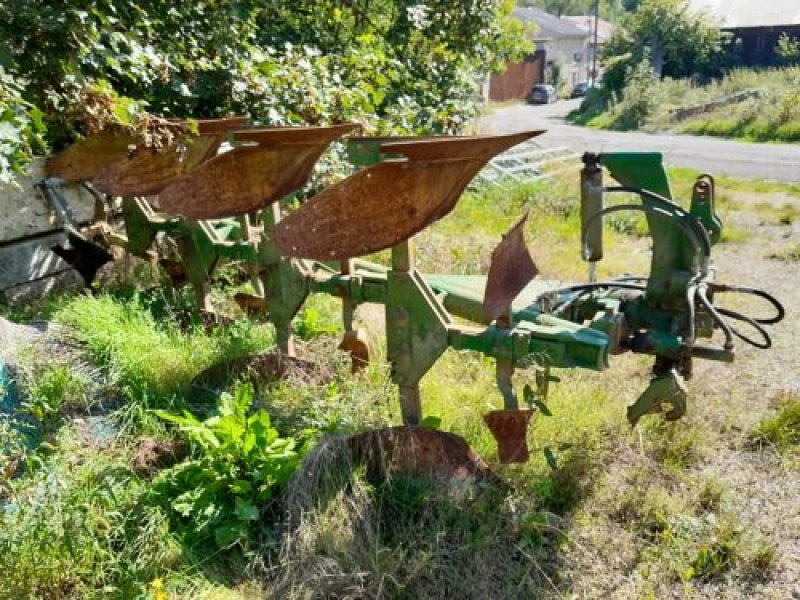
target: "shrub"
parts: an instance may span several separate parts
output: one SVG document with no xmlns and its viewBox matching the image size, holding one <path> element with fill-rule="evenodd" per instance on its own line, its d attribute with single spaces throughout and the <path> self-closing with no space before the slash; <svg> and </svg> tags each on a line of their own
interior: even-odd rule
<svg viewBox="0 0 800 600">
<path fill-rule="evenodd" d="M 238 386 L 233 394 L 226 393 L 221 396 L 216 415 L 201 421 L 186 411 L 181 416 L 162 411 L 156 412 L 162 419 L 177 424 L 181 433 L 193 447 L 193 458 L 160 473 L 153 482 L 150 500 L 164 509 L 168 514 L 174 531 L 190 546 L 212 542 L 219 548 L 252 547 L 256 542 L 259 530 L 264 530 L 261 520 L 264 509 L 276 500 L 278 490 L 287 483 L 302 456 L 302 447 L 295 438 L 282 438 L 272 426 L 269 414 L 264 409 L 248 414 L 255 392 L 250 384 Z"/>
<path fill-rule="evenodd" d="M 44 144 L 42 136 L 44 128 L 42 113 L 31 104 L 23 99 L 21 83 L 9 74 L 0 65 L 0 184 L 13 184 L 17 175 L 24 173 L 34 151 L 42 151 Z"/>
</svg>

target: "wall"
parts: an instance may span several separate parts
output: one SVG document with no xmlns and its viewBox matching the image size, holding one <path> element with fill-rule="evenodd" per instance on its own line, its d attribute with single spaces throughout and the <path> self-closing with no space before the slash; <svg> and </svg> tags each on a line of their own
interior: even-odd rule
<svg viewBox="0 0 800 600">
<path fill-rule="evenodd" d="M 33 184 L 44 178 L 43 159 L 36 159 L 32 165 L 29 177 L 19 179 L 20 189 L 0 185 L 0 295 L 10 296 L 12 291 L 21 286 L 70 272 L 74 273 L 71 267 L 49 250 L 51 246 L 64 242 L 65 238 L 50 206 L 39 194 Z M 87 192 L 76 184 L 62 188 L 76 222 L 86 223 L 92 220 L 94 213 L 94 198 Z"/>
<path fill-rule="evenodd" d="M 590 36 L 584 37 L 570 37 L 551 40 L 546 42 L 548 68 L 552 67 L 549 63 L 560 63 L 563 68 L 562 79 L 570 90 L 575 85 L 589 80 L 591 67 Z"/>
<path fill-rule="evenodd" d="M 523 63 L 508 63 L 506 71 L 501 75 L 492 74 L 489 83 L 489 100 L 496 101 L 521 100 L 527 96 L 534 84 L 544 82 L 545 52 L 538 49 L 535 54 L 529 55 Z"/>
<path fill-rule="evenodd" d="M 741 44 L 740 64 L 750 66 L 771 65 L 776 63 L 775 47 L 781 34 L 785 33 L 791 37 L 800 38 L 800 25 L 789 25 L 780 27 L 753 27 L 730 30 L 733 35 L 740 40 Z"/>
</svg>

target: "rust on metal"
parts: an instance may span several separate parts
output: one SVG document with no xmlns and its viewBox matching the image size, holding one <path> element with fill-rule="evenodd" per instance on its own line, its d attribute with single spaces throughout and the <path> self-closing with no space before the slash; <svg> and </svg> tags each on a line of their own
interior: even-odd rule
<svg viewBox="0 0 800 600">
<path fill-rule="evenodd" d="M 233 136 L 239 141 L 253 142 L 210 159 L 175 181 L 160 193 L 158 200 L 160 209 L 168 213 L 194 219 L 209 219 L 236 216 L 262 209 L 269 204 L 300 188 L 306 183 L 317 160 L 331 141 L 355 129 L 357 125 L 346 124 L 329 127 L 309 128 L 284 128 L 236 131 Z"/>
<path fill-rule="evenodd" d="M 365 465 L 367 476 L 373 480 L 396 476 L 427 478 L 446 483 L 459 482 L 471 483 L 482 482 L 504 485 L 479 456 L 473 452 L 465 440 L 454 434 L 421 427 L 398 426 L 362 432 L 346 439 L 355 464 Z"/>
<path fill-rule="evenodd" d="M 314 127 L 284 127 L 247 129 L 234 131 L 234 139 L 238 141 L 248 141 L 271 146 L 281 146 L 329 144 L 336 139 L 360 129 L 360 125 L 356 123 L 344 123 L 338 125 Z"/>
<path fill-rule="evenodd" d="M 97 134 L 91 135 L 77 142 L 61 152 L 49 158 L 45 164 L 45 173 L 47 177 L 57 177 L 66 181 L 89 181 L 104 167 L 126 157 L 129 151 L 129 147 L 135 143 L 133 137 L 105 131 Z"/>
<path fill-rule="evenodd" d="M 249 123 L 249 118 L 245 116 L 235 116 L 213 119 L 202 119 L 194 120 L 197 126 L 197 130 L 199 134 L 206 134 L 225 133 L 232 130 L 247 127 Z"/>
<path fill-rule="evenodd" d="M 532 259 L 524 241 L 523 233 L 524 227 L 529 215 L 526 213 L 508 232 L 492 253 L 491 262 L 486 285 L 483 304 L 484 315 L 489 322 L 497 319 L 510 309 L 513 299 L 538 275 L 538 270 Z"/>
<path fill-rule="evenodd" d="M 542 132 L 532 131 L 512 135 L 463 138 L 437 138 L 386 143 L 381 145 L 381 151 L 406 157 L 369 166 L 335 185 L 326 189 L 306 203 L 296 212 L 281 221 L 276 228 L 276 242 L 286 255 L 321 260 L 344 260 L 389 248 L 407 239 L 450 212 L 468 183 L 493 156 Z"/>
<path fill-rule="evenodd" d="M 240 308 L 250 313 L 261 313 L 266 311 L 268 307 L 267 305 L 267 301 L 264 297 L 243 292 L 237 292 L 234 296 L 234 300 Z"/>
<path fill-rule="evenodd" d="M 121 197 L 147 196 L 156 194 L 178 178 L 191 170 L 216 151 L 223 138 L 223 134 L 218 133 L 195 136 L 185 136 L 165 150 L 158 151 L 147 149 L 142 149 L 132 155 L 108 165 L 99 171 L 92 181 L 95 188 L 104 193 Z"/>
<path fill-rule="evenodd" d="M 351 356 L 351 371 L 355 373 L 359 372 L 368 366 L 370 354 L 368 337 L 365 331 L 361 329 L 357 329 L 345 332 L 343 338 L 338 347 L 339 350 L 346 352 Z"/>
<path fill-rule="evenodd" d="M 47 177 L 57 177 L 66 181 L 89 181 L 96 177 L 104 168 L 128 158 L 132 148 L 135 148 L 136 141 L 133 135 L 106 130 L 89 136 L 73 144 L 63 151 L 49 158 L 45 164 L 45 173 Z M 245 127 L 249 121 L 247 117 L 236 117 L 196 120 L 199 134 L 204 135 L 216 134 L 221 135 L 230 130 Z M 206 157 L 215 153 L 223 138 L 219 137 L 216 145 L 208 145 Z M 164 121 L 175 127 L 187 123 L 186 119 Z M 149 169 L 150 160 L 144 160 L 143 168 Z"/>
<path fill-rule="evenodd" d="M 484 415 L 484 421 L 498 444 L 498 455 L 500 462 L 504 464 L 513 463 L 525 463 L 529 457 L 529 451 L 527 443 L 527 430 L 533 411 L 529 409 L 519 409 L 505 410 L 495 410 Z"/>
<path fill-rule="evenodd" d="M 526 140 L 543 134 L 545 130 L 536 130 L 505 135 L 491 136 L 463 136 L 402 139 L 381 143 L 381 152 L 392 154 L 401 154 L 412 160 L 420 161 L 426 160 L 472 158 L 483 156 L 488 160 L 492 157 Z"/>
</svg>

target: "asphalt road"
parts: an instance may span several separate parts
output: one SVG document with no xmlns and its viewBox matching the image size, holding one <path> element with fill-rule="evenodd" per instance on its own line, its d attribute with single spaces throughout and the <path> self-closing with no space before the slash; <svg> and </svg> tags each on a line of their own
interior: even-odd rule
<svg viewBox="0 0 800 600">
<path fill-rule="evenodd" d="M 547 129 L 540 139 L 545 146 L 566 146 L 581 154 L 586 151 L 596 152 L 627 151 L 658 151 L 663 153 L 666 165 L 693 168 L 710 173 L 752 179 L 800 182 L 800 145 L 786 144 L 762 144 L 746 143 L 701 136 L 604 131 L 566 124 L 564 117 L 579 106 L 579 100 L 562 100 L 549 105 L 515 105 L 500 109 L 479 119 L 479 130 L 483 133 L 506 133 L 534 129 Z"/>
</svg>

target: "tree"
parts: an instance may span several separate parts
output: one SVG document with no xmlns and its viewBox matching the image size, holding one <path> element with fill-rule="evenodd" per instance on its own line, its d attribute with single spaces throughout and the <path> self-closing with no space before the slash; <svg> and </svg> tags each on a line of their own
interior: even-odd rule
<svg viewBox="0 0 800 600">
<path fill-rule="evenodd" d="M 539 8 L 557 16 L 569 16 L 594 14 L 596 0 L 521 0 L 518 5 Z M 599 11 L 601 18 L 615 22 L 622 16 L 625 11 L 624 2 L 627 0 L 600 0 L 599 7 Z"/>
<path fill-rule="evenodd" d="M 786 33 L 782 33 L 776 45 L 775 52 L 779 63 L 783 65 L 791 65 L 800 64 L 800 39 L 788 36 Z"/>
<path fill-rule="evenodd" d="M 603 58 L 606 68 L 603 80 L 604 86 L 611 91 L 619 91 L 625 85 L 625 73 L 648 54 L 654 76 L 680 78 L 695 76 L 710 76 L 718 74 L 723 66 L 726 54 L 725 49 L 729 36 L 718 29 L 705 14 L 689 11 L 687 0 L 642 0 L 635 12 L 626 17 L 603 48 Z"/>
<path fill-rule="evenodd" d="M 513 0 L 213 0 L 178 2 L 171 0 L 1 0 L 0 5 L 0 64 L 19 86 L 21 99 L 41 109 L 51 142 L 57 148 L 85 131 L 81 124 L 91 103 L 86 103 L 87 93 L 102 106 L 109 103 L 123 108 L 104 112 L 114 115 L 145 104 L 148 111 L 165 116 L 212 117 L 234 113 L 249 114 L 259 124 L 322 123 L 357 119 L 376 132 L 451 132 L 459 130 L 476 110 L 476 81 L 481 74 L 531 50 L 520 26 L 507 17 L 513 8 Z M 117 94 L 137 102 L 114 104 Z"/>
</svg>

